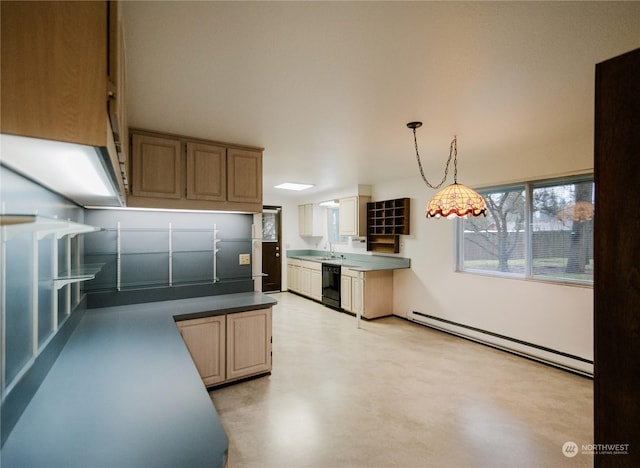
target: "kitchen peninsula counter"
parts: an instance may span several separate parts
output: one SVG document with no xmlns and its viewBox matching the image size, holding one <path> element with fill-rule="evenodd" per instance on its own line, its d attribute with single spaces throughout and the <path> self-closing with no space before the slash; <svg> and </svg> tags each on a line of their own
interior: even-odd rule
<svg viewBox="0 0 640 468">
<path fill-rule="evenodd" d="M 211 400 L 176 326 L 175 321 L 272 307 L 277 301 L 261 293 L 240 293 L 234 294 L 94 309 L 87 310 L 2 448 L 1 461 L 3 467 L 35 467 L 54 466 L 79 467 L 224 466 L 228 448 L 228 439 Z"/>
</svg>

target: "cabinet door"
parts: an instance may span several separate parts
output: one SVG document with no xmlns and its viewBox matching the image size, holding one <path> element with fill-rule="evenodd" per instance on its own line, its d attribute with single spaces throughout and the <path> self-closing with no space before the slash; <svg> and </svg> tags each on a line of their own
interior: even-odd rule
<svg viewBox="0 0 640 468">
<path fill-rule="evenodd" d="M 300 236 L 304 236 L 308 235 L 306 219 L 306 205 L 298 205 L 298 233 Z"/>
<path fill-rule="evenodd" d="M 311 270 L 311 289 L 310 294 L 312 298 L 320 302 L 322 298 L 322 270 Z"/>
<path fill-rule="evenodd" d="M 307 236 L 314 236 L 314 221 L 315 223 L 314 214 L 314 204 L 305 204 L 304 207 L 304 219 L 305 227 L 304 231 Z"/>
<path fill-rule="evenodd" d="M 339 206 L 339 234 L 342 236 L 357 236 L 357 229 L 358 197 L 350 197 L 346 198 L 340 199 Z"/>
<path fill-rule="evenodd" d="M 177 325 L 201 377 L 206 387 L 210 386 L 224 381 L 226 377 L 225 372 L 225 315 L 220 316 L 210 317 L 201 319 L 187 320 L 177 322 Z"/>
<path fill-rule="evenodd" d="M 358 313 L 359 311 L 361 315 L 364 315 L 363 305 L 364 306 L 363 290 L 364 292 L 363 283 L 365 281 L 353 276 L 351 279 L 351 289 L 352 293 L 351 302 L 352 312 Z"/>
<path fill-rule="evenodd" d="M 197 200 L 226 201 L 226 148 L 217 146 L 193 143 L 187 143 L 186 148 L 187 160 L 186 158 L 187 172 L 187 198 Z"/>
<path fill-rule="evenodd" d="M 146 135 L 134 134 L 132 138 L 132 193 L 136 196 L 165 198 L 180 199 L 182 190 L 181 175 L 181 145 L 179 140 Z"/>
<path fill-rule="evenodd" d="M 304 295 L 311 296 L 311 270 L 307 268 L 300 267 L 299 272 L 299 292 Z"/>
<path fill-rule="evenodd" d="M 259 152 L 229 148 L 227 151 L 227 199 L 231 202 L 262 203 L 262 154 Z"/>
<path fill-rule="evenodd" d="M 345 310 L 350 312 L 352 311 L 351 284 L 351 277 L 347 276 L 341 276 L 341 292 L 340 290 L 341 298 L 341 307 Z"/>
<path fill-rule="evenodd" d="M 13 2 L 1 1 L 0 5 L 1 33 L 1 54 L 2 60 L 0 84 L 1 105 L 0 132 L 6 133 L 103 147 L 107 145 L 107 10 L 105 2 Z"/>
<path fill-rule="evenodd" d="M 346 198 L 339 199 L 339 235 L 344 236 L 358 237 L 366 235 L 366 218 L 367 212 L 365 203 L 369 202 L 371 197 L 367 196 L 355 196 Z"/>
<path fill-rule="evenodd" d="M 298 292 L 298 281 L 297 283 L 298 275 L 298 267 L 290 264 L 287 264 L 287 287 L 289 291 Z"/>
<path fill-rule="evenodd" d="M 257 310 L 227 315 L 226 333 L 227 341 L 227 379 L 230 380 L 261 373 L 265 373 L 271 371 L 271 308 Z"/>
<path fill-rule="evenodd" d="M 385 316 L 392 315 L 393 311 L 393 270 L 383 270 L 381 271 L 370 271 L 363 273 L 363 281 L 358 285 L 361 289 L 358 294 L 361 301 L 362 316 L 366 318 L 375 318 Z"/>
</svg>

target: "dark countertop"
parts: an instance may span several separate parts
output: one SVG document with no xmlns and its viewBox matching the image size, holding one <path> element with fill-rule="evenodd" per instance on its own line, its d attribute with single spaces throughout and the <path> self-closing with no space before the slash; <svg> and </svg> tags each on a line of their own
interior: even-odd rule
<svg viewBox="0 0 640 468">
<path fill-rule="evenodd" d="M 260 293 L 240 293 L 227 295 L 131 305 L 88 310 L 78 324 L 61 353 L 2 448 L 1 461 L 3 467 L 116 467 L 120 468 L 162 466 L 175 467 L 223 466 L 228 446 L 228 440 L 214 407 L 175 324 L 175 319 L 195 318 L 270 307 L 277 301 Z"/>
</svg>

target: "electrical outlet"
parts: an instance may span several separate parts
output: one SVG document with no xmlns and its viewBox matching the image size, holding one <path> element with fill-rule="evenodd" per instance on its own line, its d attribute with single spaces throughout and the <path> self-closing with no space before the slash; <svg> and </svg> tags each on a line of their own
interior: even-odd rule
<svg viewBox="0 0 640 468">
<path fill-rule="evenodd" d="M 239 264 L 242 265 L 249 265 L 250 263 L 250 254 L 239 254 Z"/>
</svg>

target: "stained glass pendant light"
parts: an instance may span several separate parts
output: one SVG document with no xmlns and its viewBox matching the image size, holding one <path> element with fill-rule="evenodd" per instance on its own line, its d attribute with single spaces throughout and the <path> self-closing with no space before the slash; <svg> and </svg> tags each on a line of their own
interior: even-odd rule
<svg viewBox="0 0 640 468">
<path fill-rule="evenodd" d="M 486 216 L 487 208 L 484 198 L 479 194 L 470 188 L 457 182 L 457 137 L 454 137 L 450 145 L 450 150 L 449 157 L 446 164 L 444 175 L 439 184 L 435 185 L 431 184 L 427 179 L 424 174 L 418 150 L 416 133 L 416 129 L 422 126 L 422 122 L 408 122 L 407 127 L 413 130 L 414 140 L 418 165 L 423 180 L 430 188 L 438 189 L 443 185 L 446 180 L 452 157 L 454 161 L 454 183 L 437 192 L 427 205 L 426 212 L 426 218 L 434 217 L 436 218 L 445 217 L 450 219 L 456 217 L 466 218 L 469 216 Z"/>
</svg>

